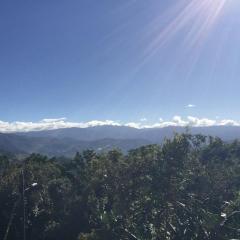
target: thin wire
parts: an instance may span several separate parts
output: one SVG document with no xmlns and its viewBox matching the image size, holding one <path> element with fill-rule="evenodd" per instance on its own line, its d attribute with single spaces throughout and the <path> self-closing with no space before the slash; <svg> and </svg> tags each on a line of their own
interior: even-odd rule
<svg viewBox="0 0 240 240">
<path fill-rule="evenodd" d="M 25 170 L 23 166 L 22 175 L 22 190 L 23 206 L 23 240 L 26 240 L 26 218 L 25 203 L 25 181 L 24 170 Z"/>
</svg>

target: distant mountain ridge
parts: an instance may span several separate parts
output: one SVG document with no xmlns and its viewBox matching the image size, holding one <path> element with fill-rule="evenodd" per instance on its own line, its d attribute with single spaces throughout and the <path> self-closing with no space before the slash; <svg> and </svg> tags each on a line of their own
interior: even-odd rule
<svg viewBox="0 0 240 240">
<path fill-rule="evenodd" d="M 139 129 L 122 126 L 95 126 L 97 127 L 81 128 L 68 128 L 52 130 L 6 134 L 0 133 L 0 152 L 4 153 L 25 154 L 29 154 L 35 152 L 45 154 L 51 156 L 73 156 L 77 151 L 81 151 L 85 149 L 92 149 L 98 151 L 109 150 L 115 148 L 119 148 L 125 152 L 131 149 L 140 147 L 141 146 L 149 144 L 161 144 L 165 138 L 171 138 L 176 133 L 182 133 L 186 132 L 186 127 L 174 127 Z M 240 127 L 230 126 L 216 126 L 212 127 L 193 127 L 188 129 L 189 133 L 216 136 L 221 138 L 226 141 L 230 141 L 236 139 L 240 139 Z"/>
<path fill-rule="evenodd" d="M 34 137 L 48 137 L 55 138 L 59 139 L 68 138 L 85 141 L 93 141 L 107 138 L 116 139 L 143 139 L 147 140 L 151 142 L 161 143 L 165 137 L 172 137 L 176 133 L 183 133 L 187 130 L 193 134 L 201 134 L 206 135 L 217 136 L 225 140 L 231 140 L 240 138 L 240 127 L 236 126 L 221 126 L 199 127 L 188 127 L 190 128 L 172 126 L 161 128 L 147 128 L 139 129 L 130 127 L 122 126 L 94 126 L 96 127 L 80 128 L 67 128 L 52 130 L 38 131 L 23 133 L 18 133 L 17 135 L 27 136 Z"/>
</svg>

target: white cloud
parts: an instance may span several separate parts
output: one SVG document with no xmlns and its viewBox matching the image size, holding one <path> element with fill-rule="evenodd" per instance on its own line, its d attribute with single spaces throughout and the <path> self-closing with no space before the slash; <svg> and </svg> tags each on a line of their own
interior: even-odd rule
<svg viewBox="0 0 240 240">
<path fill-rule="evenodd" d="M 12 122 L 8 122 L 0 121 L 0 132 L 6 133 L 9 132 L 25 132 L 32 131 L 49 130 L 65 128 L 70 128 L 74 127 L 83 128 L 108 125 L 111 126 L 126 126 L 140 129 L 145 128 L 160 128 L 172 126 L 179 126 L 183 127 L 187 126 L 196 127 L 222 126 L 240 126 L 240 122 L 235 120 L 227 119 L 222 120 L 218 119 L 199 118 L 191 116 L 188 116 L 185 120 L 180 116 L 173 116 L 172 120 L 164 121 L 163 119 L 159 119 L 159 121 L 151 124 L 144 124 L 144 121 L 137 122 L 121 123 L 118 121 L 107 120 L 103 121 L 95 120 L 87 122 L 73 122 L 69 121 L 65 118 L 48 119 L 44 119 L 38 122 L 18 122 L 20 121 Z"/>
<path fill-rule="evenodd" d="M 198 118 L 190 116 L 187 117 L 188 121 L 188 125 L 190 126 L 199 127 L 205 127 L 210 126 L 219 125 L 216 120 L 213 120 L 205 118 Z"/>
<path fill-rule="evenodd" d="M 219 124 L 219 125 L 224 126 L 239 126 L 240 124 L 239 122 L 233 120 L 229 120 L 225 119 L 226 120 L 221 120 Z"/>
<path fill-rule="evenodd" d="M 111 120 L 107 120 L 103 121 L 94 120 L 89 122 L 88 122 L 84 124 L 86 128 L 87 127 L 102 126 L 106 125 L 115 126 L 121 126 L 121 124 L 117 122 Z"/>
<path fill-rule="evenodd" d="M 146 122 L 147 120 L 147 118 L 141 118 L 140 121 L 142 122 Z"/>
<path fill-rule="evenodd" d="M 173 118 L 173 122 L 176 123 L 177 126 L 185 126 L 189 124 L 180 117 L 182 116 L 174 116 Z"/>
<path fill-rule="evenodd" d="M 62 122 L 63 120 L 63 122 L 67 119 L 65 118 L 58 118 L 54 119 L 44 119 L 40 122 L 52 123 L 50 122 Z"/>
<path fill-rule="evenodd" d="M 188 108 L 195 108 L 197 106 L 193 104 L 189 104 L 185 107 Z"/>
<path fill-rule="evenodd" d="M 93 121 L 82 123 L 84 122 L 70 122 L 65 118 L 61 118 L 59 119 L 44 119 L 38 122 L 17 122 L 19 121 L 13 122 L 6 122 L 0 121 L 0 132 L 27 132 L 31 131 L 50 130 L 64 128 L 74 128 L 72 127 L 84 128 L 98 126 L 109 125 L 116 126 L 120 126 L 119 122 L 115 122 L 110 120 L 103 121 L 99 121 L 95 120 Z"/>
<path fill-rule="evenodd" d="M 135 128 L 141 128 L 142 124 L 141 126 L 141 123 L 129 122 L 131 123 L 127 123 L 123 125 L 125 126 Z"/>
</svg>

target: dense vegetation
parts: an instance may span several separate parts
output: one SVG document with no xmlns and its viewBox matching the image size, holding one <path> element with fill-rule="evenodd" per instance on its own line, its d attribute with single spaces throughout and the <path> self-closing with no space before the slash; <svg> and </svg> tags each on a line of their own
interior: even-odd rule
<svg viewBox="0 0 240 240">
<path fill-rule="evenodd" d="M 39 183 L 37 187 L 25 190 L 26 220 L 26 238 L 33 240 L 125 240 L 129 239 L 154 240 L 176 239 L 223 240 L 240 238 L 240 141 L 226 143 L 217 138 L 194 136 L 185 134 L 177 135 L 171 140 L 166 140 L 161 146 L 153 145 L 130 151 L 126 156 L 117 150 L 99 154 L 89 150 L 82 153 L 77 153 L 74 159 L 67 161 L 55 158 L 50 159 L 40 155 L 32 155 L 21 162 L 2 156 L 0 162 L 0 239 L 4 239 L 9 220 L 13 217 L 12 222 L 9 227 L 9 233 L 7 239 L 23 239 L 23 230 L 22 171 L 24 171 L 26 188 L 35 182 Z"/>
</svg>

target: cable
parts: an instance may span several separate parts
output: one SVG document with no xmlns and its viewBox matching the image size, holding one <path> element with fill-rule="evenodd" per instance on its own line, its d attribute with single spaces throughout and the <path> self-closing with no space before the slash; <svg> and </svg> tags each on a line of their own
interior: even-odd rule
<svg viewBox="0 0 240 240">
<path fill-rule="evenodd" d="M 23 240 L 26 240 L 26 217 L 25 202 L 25 179 L 24 172 L 25 168 L 23 166 L 22 175 L 22 192 L 23 208 Z"/>
</svg>

